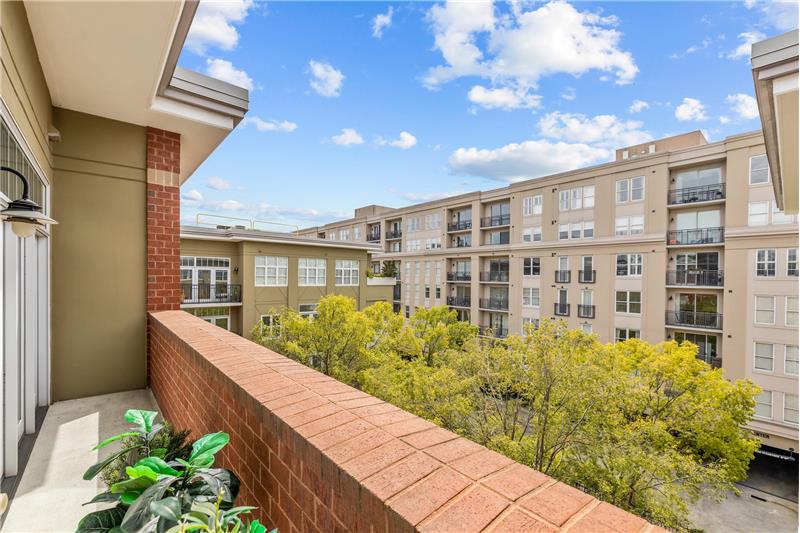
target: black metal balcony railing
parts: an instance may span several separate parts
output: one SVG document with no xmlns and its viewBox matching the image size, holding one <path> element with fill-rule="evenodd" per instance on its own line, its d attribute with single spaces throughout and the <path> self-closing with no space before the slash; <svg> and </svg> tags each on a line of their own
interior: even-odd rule
<svg viewBox="0 0 800 533">
<path fill-rule="evenodd" d="M 571 271 L 567 270 L 555 270 L 555 283 L 570 283 L 571 279 Z"/>
<path fill-rule="evenodd" d="M 456 282 L 467 282 L 471 281 L 471 272 L 447 272 L 447 281 Z"/>
<path fill-rule="evenodd" d="M 399 230 L 395 230 L 387 231 L 386 235 L 386 239 L 389 240 L 396 239 L 400 239 L 402 236 L 402 230 L 397 229 Z"/>
<path fill-rule="evenodd" d="M 669 325 L 695 327 L 699 328 L 720 330 L 722 329 L 723 315 L 718 313 L 708 312 L 684 311 L 666 311 L 666 323 Z"/>
<path fill-rule="evenodd" d="M 498 310 L 507 311 L 509 306 L 508 303 L 508 299 L 492 298 L 481 298 L 479 301 L 480 308 L 485 309 Z"/>
<path fill-rule="evenodd" d="M 720 368 L 722 365 L 722 357 L 715 354 L 703 354 L 698 351 L 697 358 L 702 360 L 714 368 Z"/>
<path fill-rule="evenodd" d="M 699 286 L 722 287 L 724 283 L 723 271 L 715 270 L 679 270 L 675 271 L 667 271 L 666 285 Z"/>
<path fill-rule="evenodd" d="M 510 225 L 510 214 L 505 214 L 503 215 L 497 215 L 493 216 L 485 217 L 481 219 L 481 227 L 483 228 Z"/>
<path fill-rule="evenodd" d="M 480 273 L 480 282 L 502 282 L 504 283 L 509 281 L 509 271 L 485 271 Z"/>
<path fill-rule="evenodd" d="M 456 248 L 471 247 L 471 239 L 467 239 L 462 237 L 458 237 L 458 238 L 453 239 L 452 243 L 453 243 L 452 247 Z"/>
<path fill-rule="evenodd" d="M 577 312 L 578 313 L 578 317 L 583 318 L 595 318 L 595 305 L 585 305 L 579 304 Z"/>
<path fill-rule="evenodd" d="M 503 338 L 507 337 L 508 333 L 508 328 L 494 328 L 490 326 L 480 326 L 480 334 L 484 336 L 492 336 L 498 338 Z"/>
<path fill-rule="evenodd" d="M 596 270 L 578 270 L 579 278 L 579 283 L 596 283 Z"/>
<path fill-rule="evenodd" d="M 570 312 L 570 304 L 562 303 L 554 303 L 554 314 L 557 316 L 569 316 Z"/>
<path fill-rule="evenodd" d="M 241 303 L 241 285 L 213 284 L 201 284 L 195 285 L 181 283 L 182 299 L 182 304 L 203 304 L 226 303 Z"/>
<path fill-rule="evenodd" d="M 667 245 L 685 245 L 708 244 L 720 243 L 724 242 L 724 227 L 715 227 L 713 228 L 702 228 L 682 230 L 676 230 L 668 231 L 667 236 Z"/>
<path fill-rule="evenodd" d="M 398 282 L 393 288 L 393 301 L 400 301 L 401 299 L 402 285 Z"/>
<path fill-rule="evenodd" d="M 367 242 L 380 242 L 381 238 L 380 233 L 376 234 L 375 233 L 371 233 L 367 235 Z"/>
<path fill-rule="evenodd" d="M 463 220 L 455 222 L 451 223 L 448 223 L 448 231 L 450 232 L 470 230 L 472 227 L 472 220 Z"/>
<path fill-rule="evenodd" d="M 471 305 L 471 300 L 469 297 L 447 296 L 447 306 L 469 308 Z"/>
<path fill-rule="evenodd" d="M 684 188 L 668 191 L 668 201 L 669 205 L 675 205 L 720 200 L 725 198 L 725 183 L 714 184 Z"/>
</svg>

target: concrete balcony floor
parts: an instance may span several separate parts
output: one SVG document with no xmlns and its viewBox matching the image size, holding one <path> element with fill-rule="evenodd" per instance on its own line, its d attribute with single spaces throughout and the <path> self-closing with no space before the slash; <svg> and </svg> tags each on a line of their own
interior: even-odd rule
<svg viewBox="0 0 800 533">
<path fill-rule="evenodd" d="M 102 481 L 84 481 L 82 477 L 86 469 L 110 453 L 116 446 L 97 451 L 91 450 L 100 440 L 127 430 L 130 425 L 122 419 L 125 411 L 131 408 L 157 410 L 156 403 L 149 390 L 137 390 L 53 403 L 48 411 L 16 492 L 9 506 L 1 531 L 10 533 L 35 532 L 73 532 L 82 516 L 101 507 L 96 505 L 81 506 L 99 492 Z"/>
</svg>

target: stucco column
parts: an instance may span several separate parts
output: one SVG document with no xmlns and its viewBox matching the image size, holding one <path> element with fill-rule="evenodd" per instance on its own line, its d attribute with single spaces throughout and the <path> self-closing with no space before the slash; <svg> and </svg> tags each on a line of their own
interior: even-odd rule
<svg viewBox="0 0 800 533">
<path fill-rule="evenodd" d="M 148 127 L 147 132 L 147 303 L 147 311 L 174 310 L 180 309 L 181 296 L 179 271 L 180 257 L 180 205 L 179 201 L 180 151 L 180 135 L 159 129 Z"/>
</svg>

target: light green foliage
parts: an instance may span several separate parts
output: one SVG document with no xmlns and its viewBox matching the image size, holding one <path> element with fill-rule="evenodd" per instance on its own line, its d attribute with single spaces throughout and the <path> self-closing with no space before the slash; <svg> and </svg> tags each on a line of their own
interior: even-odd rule
<svg viewBox="0 0 800 533">
<path fill-rule="evenodd" d="M 717 497 L 735 489 L 733 482 L 744 478 L 758 442 L 744 427 L 751 417 L 758 388 L 749 381 L 730 382 L 696 356 L 697 346 L 670 342 L 654 345 L 635 339 L 613 345 L 602 345 L 595 336 L 566 328 L 565 323 L 543 320 L 540 328 L 500 341 L 479 338 L 475 327 L 457 320 L 455 313 L 445 308 L 420 309 L 406 322 L 384 303 L 358 312 L 353 301 L 340 296 L 328 296 L 319 303 L 320 317 L 311 321 L 285 310 L 281 316 L 283 331 L 278 339 L 261 339 L 267 345 L 394 404 L 618 506 L 674 529 L 690 528 L 687 506 L 702 492 Z"/>
</svg>

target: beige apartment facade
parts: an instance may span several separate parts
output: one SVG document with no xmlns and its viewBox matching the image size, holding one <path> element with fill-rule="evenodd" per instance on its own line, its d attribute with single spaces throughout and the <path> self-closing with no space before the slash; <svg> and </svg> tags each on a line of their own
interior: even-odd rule
<svg viewBox="0 0 800 533">
<path fill-rule="evenodd" d="M 380 301 L 392 302 L 395 278 L 368 277 L 372 261 L 369 256 L 379 251 L 378 245 L 355 241 L 321 242 L 317 239 L 298 237 L 283 233 L 229 228 L 214 228 L 182 226 L 181 231 L 181 286 L 183 295 L 181 308 L 209 322 L 249 338 L 256 324 L 271 325 L 280 311 L 287 307 L 312 317 L 320 298 L 330 294 L 340 294 L 354 299 L 359 310 Z"/>
<path fill-rule="evenodd" d="M 767 447 L 797 453 L 797 251 L 798 229 L 796 217 L 782 214 L 775 201 L 761 132 L 746 133 L 709 144 L 699 131 L 618 150 L 615 162 L 520 182 L 501 188 L 397 209 L 375 206 L 359 209 L 355 218 L 301 231 L 303 235 L 329 240 L 358 239 L 379 244 L 383 252 L 373 258 L 398 264 L 399 279 L 394 295 L 394 308 L 409 317 L 417 307 L 449 306 L 488 335 L 522 334 L 526 324 L 557 318 L 609 342 L 638 336 L 652 343 L 670 339 L 691 341 L 699 346 L 699 357 L 722 369 L 727 379 L 750 378 L 763 388 L 753 426 Z"/>
</svg>

